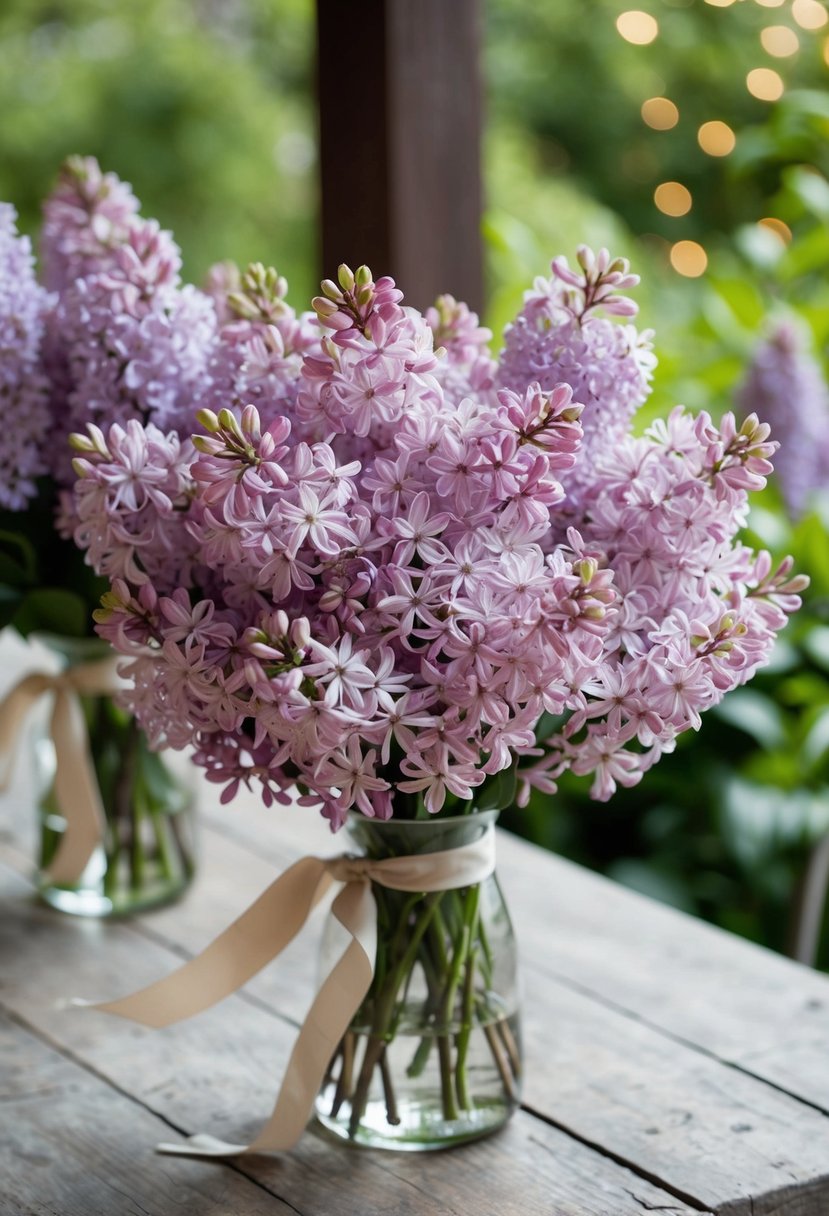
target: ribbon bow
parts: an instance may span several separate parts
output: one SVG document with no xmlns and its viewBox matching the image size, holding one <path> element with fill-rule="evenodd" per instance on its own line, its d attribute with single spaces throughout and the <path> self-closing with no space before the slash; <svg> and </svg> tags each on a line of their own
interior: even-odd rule
<svg viewBox="0 0 829 1216">
<path fill-rule="evenodd" d="M 437 892 L 473 885 L 485 880 L 495 869 L 495 833 L 489 824 L 475 842 L 438 852 L 376 860 L 348 855 L 331 858 L 305 857 L 286 870 L 246 911 L 197 956 L 165 978 L 121 1000 L 91 1006 L 157 1029 L 172 1024 L 205 1010 L 235 991 L 284 950 L 305 924 L 311 912 L 335 882 L 341 886 L 330 911 L 351 936 L 343 952 L 319 988 L 293 1048 L 273 1112 L 251 1145 L 230 1144 L 201 1133 L 180 1144 L 160 1144 L 158 1152 L 191 1156 L 224 1157 L 248 1152 L 281 1151 L 294 1147 L 305 1127 L 331 1058 L 372 983 L 376 956 L 376 908 L 371 882 L 404 892 Z"/>
<path fill-rule="evenodd" d="M 90 749 L 86 722 L 80 696 L 109 695 L 120 688 L 114 656 L 76 665 L 59 674 L 37 672 L 24 676 L 7 694 L 0 705 L 0 791 L 5 791 L 9 783 L 20 730 L 29 711 L 43 695 L 54 694 L 49 732 L 55 748 L 56 767 L 54 785 L 57 807 L 67 823 L 59 847 L 47 871 L 52 882 L 69 885 L 78 882 L 104 833 L 105 815 Z"/>
</svg>

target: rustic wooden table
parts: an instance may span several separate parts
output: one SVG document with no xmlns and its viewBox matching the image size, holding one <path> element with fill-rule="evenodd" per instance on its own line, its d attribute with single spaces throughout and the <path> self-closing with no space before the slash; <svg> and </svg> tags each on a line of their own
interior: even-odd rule
<svg viewBox="0 0 829 1216">
<path fill-rule="evenodd" d="M 523 1107 L 503 1132 L 465 1148 L 425 1155 L 346 1149 L 309 1130 L 294 1153 L 223 1164 L 155 1156 L 156 1141 L 203 1130 L 236 1140 L 269 1113 L 288 1050 L 311 993 L 317 924 L 272 967 L 211 1012 L 169 1030 L 154 1033 L 102 1014 L 61 1009 L 66 995 L 115 996 L 157 978 L 200 949 L 256 896 L 289 861 L 306 852 L 340 851 L 323 824 L 299 809 L 267 811 L 251 797 L 219 809 L 215 792 L 204 786 L 201 874 L 183 903 L 131 921 L 104 923 L 72 919 L 36 904 L 30 887 L 32 809 L 24 770 L 0 807 L 0 1032 L 3 1057 L 0 1144 L 0 1212 L 5 1216 L 217 1216 L 410 1214 L 416 1216 L 639 1216 L 649 1211 L 747 1216 L 828 1216 L 829 1204 L 829 979 L 668 909 L 501 832 L 498 867 L 522 948 L 527 1069 Z M 0 646 L 0 693 L 20 669 L 20 649 Z"/>
</svg>

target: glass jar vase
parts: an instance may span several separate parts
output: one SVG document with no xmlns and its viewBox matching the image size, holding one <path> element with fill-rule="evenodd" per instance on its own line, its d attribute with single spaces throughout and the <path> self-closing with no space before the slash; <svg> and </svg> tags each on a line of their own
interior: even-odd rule
<svg viewBox="0 0 829 1216">
<path fill-rule="evenodd" d="M 377 907 L 377 958 L 373 984 L 336 1052 L 316 1104 L 316 1119 L 335 1136 L 359 1145 L 416 1151 L 442 1148 L 486 1135 L 502 1125 L 518 1105 L 521 1085 L 521 1044 L 517 982 L 517 960 L 514 930 L 495 874 L 478 884 L 457 890 L 412 894 L 371 884 Z M 472 843 L 493 827 L 497 812 L 483 812 L 447 819 L 377 821 L 352 814 L 346 827 L 361 853 L 375 859 L 437 852 Z M 321 970 L 326 974 L 335 955 L 333 934 L 323 944 Z"/>
<path fill-rule="evenodd" d="M 171 772 L 161 755 L 150 750 L 145 736 L 133 717 L 117 704 L 112 694 L 79 695 L 89 739 L 89 748 L 104 814 L 102 838 L 77 881 L 54 882 L 48 872 L 67 826 L 56 799 L 55 786 L 57 763 L 54 741 L 44 728 L 34 738 L 34 767 L 38 796 L 40 850 L 38 880 L 39 897 L 58 910 L 77 915 L 103 917 L 130 914 L 176 900 L 185 890 L 194 874 L 194 830 L 193 799 L 189 788 Z M 78 639 L 39 634 L 37 639 L 59 658 L 63 672 L 79 665 L 99 662 L 112 654 L 110 646 L 98 639 Z"/>
</svg>

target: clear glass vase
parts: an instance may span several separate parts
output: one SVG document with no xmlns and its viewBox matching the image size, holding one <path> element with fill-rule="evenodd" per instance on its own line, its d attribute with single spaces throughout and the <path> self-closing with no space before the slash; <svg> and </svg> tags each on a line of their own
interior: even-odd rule
<svg viewBox="0 0 829 1216">
<path fill-rule="evenodd" d="M 55 798 L 56 757 L 54 743 L 44 727 L 34 738 L 34 767 L 37 786 L 40 835 L 38 894 L 49 905 L 71 914 L 100 917 L 126 915 L 176 900 L 185 890 L 194 875 L 194 811 L 191 791 L 170 770 L 161 756 L 151 751 L 137 722 L 108 695 L 84 695 L 80 697 L 89 737 L 90 751 L 104 811 L 104 835 L 78 880 L 72 883 L 54 883 L 47 870 L 58 849 L 67 825 Z M 40 634 L 37 639 L 59 657 L 64 667 L 100 661 L 113 653 L 107 644 L 97 639 L 76 639 Z"/>
<path fill-rule="evenodd" d="M 442 1148 L 486 1135 L 502 1125 L 518 1105 L 521 1085 L 521 1045 L 517 985 L 517 957 L 513 929 L 497 879 L 494 874 L 476 886 L 446 892 L 409 894 L 373 884 L 378 916 L 377 966 L 371 989 L 338 1048 L 315 1106 L 318 1122 L 340 1138 L 360 1145 L 415 1151 Z M 434 852 L 474 842 L 494 823 L 495 811 L 443 819 L 378 821 L 352 815 L 347 829 L 362 853 L 376 859 Z M 334 944 L 323 942 L 322 971 L 330 970 Z"/>
</svg>

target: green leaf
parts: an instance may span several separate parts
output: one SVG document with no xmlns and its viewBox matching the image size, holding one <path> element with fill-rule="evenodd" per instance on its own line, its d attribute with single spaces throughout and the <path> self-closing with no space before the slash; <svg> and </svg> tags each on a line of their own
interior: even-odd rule
<svg viewBox="0 0 829 1216">
<path fill-rule="evenodd" d="M 88 607 L 84 599 L 75 593 L 61 588 L 38 588 L 25 595 L 14 617 L 14 625 L 24 637 L 35 631 L 49 632 L 71 637 L 86 637 L 90 631 L 90 619 Z"/>
<path fill-rule="evenodd" d="M 559 732 L 562 727 L 571 715 L 571 711 L 559 714 L 553 714 L 545 711 L 539 718 L 535 728 L 535 738 L 537 743 L 541 744 Z"/>
<path fill-rule="evenodd" d="M 7 584 L 13 587 L 21 587 L 32 584 L 36 580 L 37 560 L 35 550 L 26 536 L 19 532 L 0 529 L 0 583 Z"/>
<path fill-rule="evenodd" d="M 802 166 L 793 166 L 786 170 L 783 176 L 785 184 L 799 199 L 806 208 L 816 216 L 821 219 L 829 218 L 829 184 L 821 174 L 813 169 Z"/>
<path fill-rule="evenodd" d="M 716 717 L 743 731 L 757 741 L 763 748 L 772 749 L 783 746 L 787 740 L 783 717 L 777 705 L 770 698 L 755 690 L 744 688 L 733 692 L 715 709 Z"/>
<path fill-rule="evenodd" d="M 499 811 L 511 806 L 515 799 L 517 780 L 517 763 L 514 762 L 511 766 L 487 778 L 474 795 L 474 801 L 477 811 L 491 810 Z"/>
</svg>

